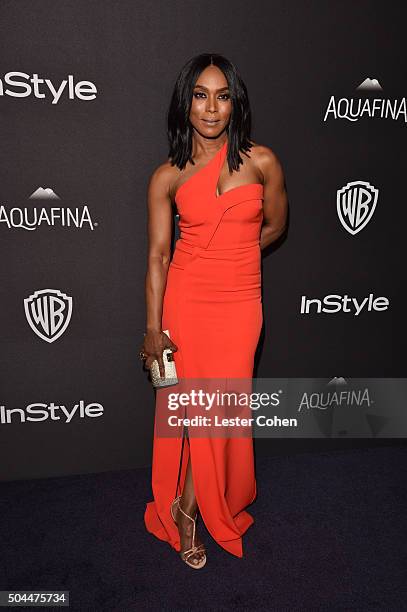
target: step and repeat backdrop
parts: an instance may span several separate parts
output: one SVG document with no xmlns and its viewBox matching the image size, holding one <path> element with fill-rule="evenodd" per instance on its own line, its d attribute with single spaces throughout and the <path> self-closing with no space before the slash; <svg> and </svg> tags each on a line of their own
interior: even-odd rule
<svg viewBox="0 0 407 612">
<path fill-rule="evenodd" d="M 99 0 L 83 2 L 24 1 L 0 3 L 0 67 L 1 159 L 0 241 L 1 248 L 0 479 L 9 480 L 132 468 L 151 464 L 155 393 L 138 356 L 145 329 L 144 283 L 147 251 L 146 185 L 153 170 L 167 159 L 166 114 L 176 76 L 187 59 L 201 52 L 218 52 L 233 61 L 247 85 L 253 117 L 253 140 L 274 150 L 283 165 L 289 202 L 288 234 L 262 254 L 264 325 L 256 357 L 255 377 L 362 378 L 405 377 L 405 350 L 406 140 L 407 118 L 406 97 L 405 10 L 402 3 L 393 3 L 390 12 L 379 2 L 356 2 L 345 6 L 340 2 L 216 2 Z M 300 441 L 261 440 L 261 452 L 273 452 L 280 441 L 291 452 Z M 300 448 L 317 449 L 317 440 L 302 440 Z M 326 440 L 338 449 L 340 440 Z"/>
</svg>

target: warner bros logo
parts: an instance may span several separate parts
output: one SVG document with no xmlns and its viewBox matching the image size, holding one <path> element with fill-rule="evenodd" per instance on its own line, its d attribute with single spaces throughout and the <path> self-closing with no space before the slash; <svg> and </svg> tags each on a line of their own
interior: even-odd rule
<svg viewBox="0 0 407 612">
<path fill-rule="evenodd" d="M 340 221 L 343 226 L 350 234 L 355 235 L 363 229 L 371 219 L 377 204 L 378 196 L 378 189 L 374 187 L 368 182 L 359 180 L 347 183 L 343 188 L 337 190 L 337 213 Z"/>
<path fill-rule="evenodd" d="M 72 297 L 68 296 L 60 291 L 52 289 L 37 290 L 27 298 L 24 299 L 24 305 L 26 317 L 30 326 L 39 337 L 47 342 L 51 343 L 58 339 L 65 331 L 71 319 L 72 311 Z"/>
</svg>

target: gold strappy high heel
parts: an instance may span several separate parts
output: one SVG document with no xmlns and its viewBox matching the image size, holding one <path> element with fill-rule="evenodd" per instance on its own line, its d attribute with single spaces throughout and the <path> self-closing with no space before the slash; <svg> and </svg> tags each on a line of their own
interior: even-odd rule
<svg viewBox="0 0 407 612">
<path fill-rule="evenodd" d="M 174 500 L 171 505 L 170 512 L 171 510 L 171 515 L 176 525 L 178 526 L 175 517 L 173 508 L 175 504 L 178 504 L 178 509 L 187 517 L 193 522 L 192 545 L 190 549 L 183 551 L 179 553 L 182 560 L 191 567 L 195 569 L 201 569 L 205 564 L 207 559 L 205 554 L 199 563 L 195 564 L 189 561 L 189 557 L 193 555 L 202 550 L 203 544 L 196 546 L 195 541 L 196 521 L 197 515 L 193 518 L 183 511 L 180 505 L 180 500 L 181 496 L 177 496 Z"/>
</svg>

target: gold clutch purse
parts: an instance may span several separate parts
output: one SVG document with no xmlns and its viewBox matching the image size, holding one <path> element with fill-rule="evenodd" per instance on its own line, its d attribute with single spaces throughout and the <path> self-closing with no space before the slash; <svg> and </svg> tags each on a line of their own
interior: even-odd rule
<svg viewBox="0 0 407 612">
<path fill-rule="evenodd" d="M 165 387 L 177 384 L 178 381 L 173 353 L 173 351 L 169 348 L 163 350 L 164 373 L 164 377 L 160 376 L 158 361 L 154 360 L 151 365 L 150 370 L 152 383 L 155 388 Z M 170 338 L 169 330 L 163 330 L 166 335 Z"/>
</svg>

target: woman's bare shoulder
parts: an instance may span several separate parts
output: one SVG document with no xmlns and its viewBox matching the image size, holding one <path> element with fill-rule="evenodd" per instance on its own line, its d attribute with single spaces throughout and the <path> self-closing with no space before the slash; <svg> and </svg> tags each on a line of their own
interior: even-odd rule
<svg viewBox="0 0 407 612">
<path fill-rule="evenodd" d="M 282 172 L 282 168 L 281 163 L 276 153 L 271 147 L 250 141 L 253 145 L 250 152 L 254 162 L 260 170 L 264 176 L 272 174 L 278 174 Z"/>
<path fill-rule="evenodd" d="M 271 147 L 251 141 L 252 146 L 250 152 L 253 156 L 253 158 L 261 159 L 265 159 L 270 161 L 274 161 L 278 160 L 277 154 L 275 152 Z"/>
<path fill-rule="evenodd" d="M 162 192 L 164 191 L 170 195 L 172 191 L 173 185 L 179 174 L 179 170 L 176 166 L 172 165 L 169 159 L 164 162 L 160 164 L 155 168 L 151 174 L 149 181 L 149 188 Z"/>
</svg>

